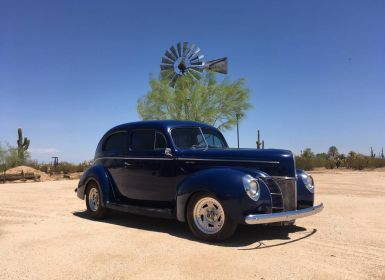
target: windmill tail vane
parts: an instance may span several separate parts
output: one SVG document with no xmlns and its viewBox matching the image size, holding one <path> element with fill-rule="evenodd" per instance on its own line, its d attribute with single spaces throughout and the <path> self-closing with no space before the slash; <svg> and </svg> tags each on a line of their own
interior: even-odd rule
<svg viewBox="0 0 385 280">
<path fill-rule="evenodd" d="M 199 80 L 203 71 L 207 70 L 224 74 L 227 74 L 227 59 L 226 57 L 205 62 L 204 60 L 204 56 L 199 48 L 194 44 L 190 44 L 187 42 L 180 42 L 175 45 L 173 45 L 167 50 L 165 52 L 160 65 L 162 77 L 166 78 L 170 80 L 169 85 L 174 88 L 176 81 L 182 76 L 188 76 L 195 80 Z"/>
<path fill-rule="evenodd" d="M 205 67 L 205 69 L 216 72 L 224 74 L 227 74 L 227 62 L 228 64 L 227 57 L 226 57 L 206 62 Z"/>
</svg>

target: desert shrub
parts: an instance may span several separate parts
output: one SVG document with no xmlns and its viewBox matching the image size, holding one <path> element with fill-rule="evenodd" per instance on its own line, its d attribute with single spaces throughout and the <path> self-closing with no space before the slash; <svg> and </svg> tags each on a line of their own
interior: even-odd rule
<svg viewBox="0 0 385 280">
<path fill-rule="evenodd" d="M 52 171 L 55 173 L 65 173 L 63 174 L 78 172 L 83 172 L 93 163 L 90 161 L 83 161 L 82 163 L 76 164 L 71 163 L 67 162 L 61 162 L 56 166 L 52 167 Z"/>
<path fill-rule="evenodd" d="M 314 166 L 315 168 L 314 154 L 309 147 L 302 152 L 301 151 L 301 155 L 296 157 L 296 164 L 298 168 L 306 170 L 313 170 Z"/>
<path fill-rule="evenodd" d="M 346 157 L 344 154 L 339 154 L 336 147 L 333 146 L 329 148 L 328 153 L 321 153 L 314 155 L 310 149 L 306 149 L 302 152 L 300 156 L 296 156 L 296 164 L 298 168 L 306 170 L 311 170 L 318 167 L 323 167 L 329 169 L 344 167 L 356 170 L 362 170 L 366 168 L 376 168 L 385 167 L 385 158 L 379 157 L 377 158 L 360 154 L 353 151 L 349 152 Z"/>
<path fill-rule="evenodd" d="M 27 160 L 25 164 L 26 165 L 35 169 L 40 170 L 42 164 L 39 164 L 38 161 L 34 160 Z"/>
<path fill-rule="evenodd" d="M 46 173 L 61 173 L 65 174 L 77 172 L 84 172 L 87 168 L 91 166 L 92 162 L 93 161 L 84 161 L 78 164 L 67 162 L 64 161 L 59 163 L 57 166 L 54 166 L 50 163 L 39 163 L 36 161 L 28 161 L 27 164 L 29 166 Z"/>
<path fill-rule="evenodd" d="M 362 156 L 363 155 L 358 155 L 357 157 L 349 159 L 347 167 L 353 169 L 358 170 L 362 170 L 366 167 L 368 167 L 368 161 L 369 163 L 368 157 Z"/>
<path fill-rule="evenodd" d="M 385 167 L 385 159 L 383 158 L 368 158 L 368 166 L 366 167 L 371 168 L 376 168 Z"/>
<path fill-rule="evenodd" d="M 300 156 L 297 156 L 296 159 L 296 164 L 297 168 L 305 170 L 313 170 L 314 168 L 313 160 L 308 158 L 304 158 Z"/>
</svg>

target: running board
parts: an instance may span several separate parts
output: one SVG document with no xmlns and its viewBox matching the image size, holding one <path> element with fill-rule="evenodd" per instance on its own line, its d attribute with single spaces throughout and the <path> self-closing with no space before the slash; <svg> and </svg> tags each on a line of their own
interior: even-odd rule
<svg viewBox="0 0 385 280">
<path fill-rule="evenodd" d="M 175 217 L 173 210 L 169 208 L 152 208 L 140 206 L 136 206 L 125 204 L 111 203 L 106 204 L 106 208 L 118 211 L 126 212 L 128 213 L 147 216 L 154 217 L 165 218 L 174 219 Z"/>
</svg>

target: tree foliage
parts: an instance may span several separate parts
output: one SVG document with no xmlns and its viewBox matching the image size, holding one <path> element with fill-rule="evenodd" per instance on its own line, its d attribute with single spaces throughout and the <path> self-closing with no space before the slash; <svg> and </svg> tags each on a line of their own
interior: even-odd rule
<svg viewBox="0 0 385 280">
<path fill-rule="evenodd" d="M 338 150 L 336 146 L 331 146 L 330 148 L 329 146 L 328 152 L 328 156 L 331 157 L 335 158 L 336 157 L 339 155 Z"/>
<path fill-rule="evenodd" d="M 21 165 L 25 163 L 28 160 L 30 156 L 28 152 L 26 151 L 22 154 L 22 158 L 18 153 L 18 149 L 9 145 L 2 145 L 0 142 L 0 171 L 3 171 L 9 168 Z"/>
<path fill-rule="evenodd" d="M 241 79 L 231 82 L 228 78 L 219 83 L 214 73 L 206 73 L 199 81 L 195 81 L 187 77 L 182 77 L 178 79 L 174 89 L 168 86 L 169 80 L 165 79 L 152 77 L 149 82 L 151 89 L 146 95 L 138 100 L 137 110 L 142 119 L 147 120 L 161 120 L 166 119 L 189 120 L 207 123 L 217 127 L 222 130 L 228 130 L 236 124 L 238 114 L 239 120 L 243 119 L 247 110 L 251 108 L 249 90 L 245 85 L 245 80 Z"/>
</svg>

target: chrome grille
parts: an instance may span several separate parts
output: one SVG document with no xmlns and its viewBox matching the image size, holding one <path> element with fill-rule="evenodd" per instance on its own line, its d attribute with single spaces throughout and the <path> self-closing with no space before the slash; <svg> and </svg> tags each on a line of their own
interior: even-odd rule
<svg viewBox="0 0 385 280">
<path fill-rule="evenodd" d="M 297 208 L 297 198 L 296 179 L 294 178 L 287 178 L 273 177 L 274 181 L 276 182 L 280 189 L 282 194 L 283 202 L 283 207 L 285 211 L 296 210 Z"/>
<path fill-rule="evenodd" d="M 277 184 L 273 179 L 265 179 L 266 186 L 268 187 L 271 197 L 271 201 L 272 213 L 278 212 L 282 212 L 284 210 L 282 193 L 279 186 Z"/>
</svg>

